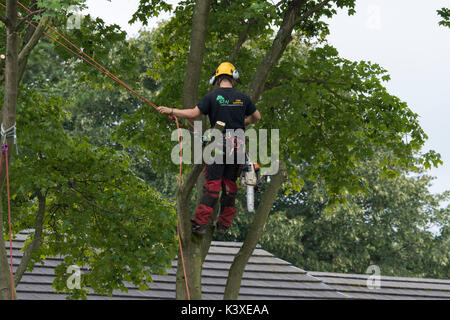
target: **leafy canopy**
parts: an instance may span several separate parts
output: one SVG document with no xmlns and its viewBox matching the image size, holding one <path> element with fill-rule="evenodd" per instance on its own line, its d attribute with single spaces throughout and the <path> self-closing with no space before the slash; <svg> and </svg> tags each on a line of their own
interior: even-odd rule
<svg viewBox="0 0 450 320">
<path fill-rule="evenodd" d="M 130 170 L 130 158 L 123 152 L 118 152 L 106 147 L 95 147 L 81 137 L 70 137 L 61 124 L 69 115 L 63 111 L 64 102 L 56 97 L 45 97 L 33 91 L 27 91 L 22 100 L 17 122 L 20 129 L 20 155 L 11 166 L 12 196 L 16 204 L 14 218 L 15 231 L 33 228 L 38 206 L 36 195 L 38 191 L 45 195 L 47 210 L 44 221 L 44 244 L 34 255 L 36 262 L 44 256 L 64 255 L 64 263 L 57 267 L 56 289 L 66 291 L 67 266 L 76 265 L 88 268 L 82 279 L 83 288 L 89 286 L 99 294 L 111 294 L 113 289 L 125 289 L 124 280 L 144 288 L 151 279 L 151 275 L 163 273 L 170 264 L 176 253 L 176 237 L 175 233 L 176 215 L 173 207 Z M 75 290 L 72 297 L 85 297 L 86 290 Z"/>
</svg>

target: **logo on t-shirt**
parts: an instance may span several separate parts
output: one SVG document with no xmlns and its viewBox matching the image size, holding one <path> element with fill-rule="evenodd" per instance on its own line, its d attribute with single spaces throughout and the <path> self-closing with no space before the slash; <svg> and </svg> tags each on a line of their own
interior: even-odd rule
<svg viewBox="0 0 450 320">
<path fill-rule="evenodd" d="M 223 105 L 224 104 L 229 104 L 229 100 L 225 99 L 222 95 L 218 95 L 216 99 L 219 103 L 219 104 Z"/>
</svg>

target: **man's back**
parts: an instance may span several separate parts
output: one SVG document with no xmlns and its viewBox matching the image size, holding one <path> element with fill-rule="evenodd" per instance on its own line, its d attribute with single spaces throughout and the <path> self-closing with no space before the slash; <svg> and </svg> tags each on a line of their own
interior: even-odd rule
<svg viewBox="0 0 450 320">
<path fill-rule="evenodd" d="M 227 88 L 221 87 L 210 92 L 204 96 L 198 105 L 198 107 L 203 114 L 209 116 L 209 117 L 212 128 L 218 120 L 226 123 L 226 129 L 245 129 L 245 117 L 251 115 L 256 111 L 256 107 L 248 96 L 234 88 Z"/>
</svg>

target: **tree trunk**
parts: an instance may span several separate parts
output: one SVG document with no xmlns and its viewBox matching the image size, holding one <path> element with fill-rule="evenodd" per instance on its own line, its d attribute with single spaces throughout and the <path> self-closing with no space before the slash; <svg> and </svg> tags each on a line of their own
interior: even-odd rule
<svg viewBox="0 0 450 320">
<path fill-rule="evenodd" d="M 17 1 L 12 0 L 8 0 L 6 12 L 7 22 L 6 26 L 7 32 L 6 55 L 5 78 L 5 89 L 3 111 L 2 109 L 3 117 L 3 125 L 5 129 L 7 129 L 14 125 L 16 120 L 16 107 L 18 95 L 18 85 L 19 81 L 18 66 L 18 36 L 16 26 L 17 28 Z"/>
<path fill-rule="evenodd" d="M 204 258 L 204 251 L 206 247 L 209 247 L 212 236 L 200 238 L 192 235 L 191 227 L 189 205 L 192 191 L 199 176 L 203 169 L 203 164 L 195 164 L 192 168 L 184 184 L 179 188 L 177 196 L 177 211 L 181 223 L 181 217 L 183 217 L 183 221 L 180 225 L 180 239 L 181 245 L 178 254 L 177 282 L 176 287 L 176 295 L 177 299 L 182 300 L 191 299 L 200 300 L 202 296 L 201 287 L 201 277 L 202 265 Z M 217 121 L 215 129 L 223 131 L 226 126 L 222 123 Z M 186 282 L 188 287 L 186 289 Z M 183 252 L 181 254 L 181 248 Z M 209 243 L 204 243 L 208 241 Z"/>
<path fill-rule="evenodd" d="M 24 45 L 20 52 L 18 56 L 18 74 L 17 79 L 19 84 L 22 78 L 25 71 L 29 56 L 34 48 L 40 40 L 47 26 L 47 18 L 42 18 L 39 23 L 37 27 L 31 35 L 26 37 Z"/>
<path fill-rule="evenodd" d="M 201 252 L 202 240 L 192 235 L 190 218 L 189 203 L 193 188 L 203 168 L 203 165 L 194 165 L 185 183 L 179 191 L 177 198 L 177 211 L 179 219 L 180 239 L 183 255 L 179 249 L 178 256 L 178 262 L 176 288 L 176 299 L 192 299 L 197 300 L 201 299 L 201 273 L 202 257 Z M 193 108 L 198 103 L 198 90 L 205 49 L 208 22 L 210 7 L 210 0 L 198 0 L 196 3 L 193 16 L 189 56 L 187 63 L 186 72 L 183 90 L 183 108 Z M 187 282 L 189 290 L 185 287 Z"/>
<path fill-rule="evenodd" d="M 0 55 L 0 87 L 4 87 L 5 73 L 5 62 L 6 56 L 2 55 Z"/>
<path fill-rule="evenodd" d="M 38 189 L 36 192 L 37 194 L 39 203 L 38 208 L 36 215 L 36 219 L 34 233 L 34 237 L 32 243 L 30 243 L 23 253 L 22 258 L 19 265 L 16 270 L 14 277 L 14 283 L 17 285 L 21 280 L 28 267 L 28 265 L 31 260 L 33 253 L 41 247 L 42 243 L 42 234 L 43 230 L 44 220 L 46 209 L 46 195 L 44 194 Z"/>
<path fill-rule="evenodd" d="M 6 58 L 4 72 L 4 76 L 0 76 L 0 82 L 4 82 L 4 101 L 1 116 L 1 124 L 6 131 L 16 125 L 16 113 L 19 90 L 19 85 L 23 75 L 30 54 L 41 38 L 46 25 L 46 19 L 42 18 L 35 31 L 30 33 L 24 38 L 22 50 L 19 55 L 18 18 L 17 1 L 13 0 L 8 0 L 6 11 L 6 31 L 7 35 L 6 52 Z M 11 299 L 11 284 L 9 266 L 4 245 L 0 247 L 0 299 Z M 8 147 L 8 160 L 11 164 L 11 159 L 14 149 L 11 147 L 14 141 L 12 137 L 7 138 L 4 143 L 2 138 L 1 144 L 5 143 Z M 4 185 L 6 174 L 6 161 L 3 161 L 3 165 L 0 175 L 0 190 L 2 190 Z M 1 216 L 0 235 L 4 238 L 3 220 Z M 25 270 L 27 266 L 25 262 L 21 266 Z M 15 278 L 20 281 L 21 276 Z M 29 254 L 33 254 L 31 248 Z M 3 61 L 0 65 L 3 68 Z M 18 281 L 15 284 L 17 287 Z"/>
<path fill-rule="evenodd" d="M 195 106 L 198 101 L 198 91 L 205 48 L 205 44 L 207 33 L 208 21 L 210 9 L 210 0 L 198 0 L 196 3 L 193 18 L 190 45 L 190 50 L 186 68 L 186 72 L 183 90 L 183 108 L 191 108 Z"/>
<path fill-rule="evenodd" d="M 3 242 L 4 236 L 3 238 L 4 233 L 3 212 L 3 206 L 0 205 L 0 231 L 0 235 L 2 235 L 2 242 L 0 246 L 0 300 L 11 300 L 11 281 L 10 266 L 7 257 L 7 253 L 4 241 Z M 2 197 L 0 192 L 0 204 L 2 203 Z M 15 291 L 14 293 L 15 298 L 17 298 Z"/>
<path fill-rule="evenodd" d="M 183 241 L 184 245 L 183 246 L 184 267 L 181 257 L 181 253 L 179 249 L 178 254 L 177 271 L 176 282 L 176 300 L 201 300 L 202 298 L 201 278 L 202 264 L 202 257 L 200 248 L 201 246 L 201 239 L 194 236 L 188 241 Z M 187 283 L 189 290 L 186 289 L 186 283 Z"/>
<path fill-rule="evenodd" d="M 7 0 L 6 16 L 7 20 L 6 27 L 7 32 L 6 55 L 4 103 L 2 113 L 2 127 L 6 130 L 15 125 L 16 117 L 16 107 L 18 96 L 18 51 L 17 16 L 17 1 L 13 0 Z M 3 242 L 4 236 L 3 219 L 1 219 L 0 233 L 2 240 L 0 251 L 0 299 L 11 299 L 11 288 L 10 269 L 6 254 L 6 250 Z M 5 165 L 6 161 L 3 161 L 3 165 L 0 177 L 0 190 L 2 190 L 4 185 L 6 168 Z M 5 142 L 8 146 L 12 146 L 13 138 L 8 138 Z M 11 152 L 8 151 L 8 156 L 11 157 Z M 13 149 L 9 147 L 9 151 Z"/>
<path fill-rule="evenodd" d="M 177 200 L 177 211 L 179 218 L 179 228 L 180 236 L 179 240 L 181 243 L 178 253 L 178 261 L 176 287 L 176 300 L 185 300 L 190 299 L 197 300 L 201 300 L 201 256 L 200 252 L 201 240 L 192 235 L 190 219 L 189 203 L 191 193 L 195 185 L 196 180 L 202 169 L 202 165 L 194 165 L 189 174 L 186 181 L 178 191 Z M 188 287 L 186 289 L 186 282 Z"/>
<path fill-rule="evenodd" d="M 279 171 L 276 175 L 271 177 L 271 182 L 261 198 L 262 199 L 255 213 L 254 221 L 241 248 L 236 256 L 230 269 L 225 290 L 224 297 L 225 300 L 237 300 L 239 293 L 243 274 L 246 266 L 257 244 L 262 233 L 268 216 L 278 193 L 286 177 L 286 169 L 284 164 L 282 163 Z"/>
</svg>

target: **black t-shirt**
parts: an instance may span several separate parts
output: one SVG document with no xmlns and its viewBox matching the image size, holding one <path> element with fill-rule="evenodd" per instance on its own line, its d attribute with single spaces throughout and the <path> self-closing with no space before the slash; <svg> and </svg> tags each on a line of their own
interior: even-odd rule
<svg viewBox="0 0 450 320">
<path fill-rule="evenodd" d="M 219 88 L 210 92 L 204 96 L 198 105 L 198 107 L 203 114 L 209 116 L 211 127 L 214 127 L 217 121 L 223 121 L 226 125 L 225 129 L 245 129 L 245 117 L 251 115 L 256 111 L 256 107 L 248 96 L 233 88 Z"/>
</svg>

